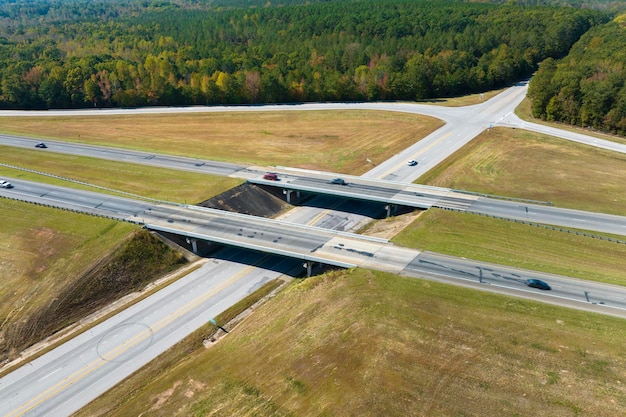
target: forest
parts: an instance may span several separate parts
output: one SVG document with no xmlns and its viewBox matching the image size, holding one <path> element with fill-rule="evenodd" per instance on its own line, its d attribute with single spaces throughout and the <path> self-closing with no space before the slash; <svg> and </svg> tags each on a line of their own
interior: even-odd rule
<svg viewBox="0 0 626 417">
<path fill-rule="evenodd" d="M 34 0 L 25 2 L 0 0 L 0 107 L 7 109 L 31 109 L 165 105 L 280 103 L 318 101 L 423 100 L 487 91 L 531 76 L 543 61 L 540 72 L 549 78 L 551 64 L 556 68 L 580 38 L 593 28 L 600 37 L 608 35 L 604 28 L 616 14 L 604 8 L 528 5 L 546 2 L 475 2 L 432 0 L 356 0 L 312 1 L 284 0 L 272 3 L 253 0 L 178 1 L 154 0 Z M 561 121 L 563 103 L 555 99 L 548 112 L 549 98 L 543 106 L 532 103 L 537 116 Z M 571 119 L 596 126 L 597 116 Z"/>
<path fill-rule="evenodd" d="M 626 137 L 626 14 L 611 23 L 593 28 L 582 37 L 573 47 L 567 57 L 561 60 L 547 59 L 541 63 L 536 75 L 531 79 L 528 95 L 532 102 L 533 115 L 545 120 L 556 121 L 603 131 Z"/>
</svg>

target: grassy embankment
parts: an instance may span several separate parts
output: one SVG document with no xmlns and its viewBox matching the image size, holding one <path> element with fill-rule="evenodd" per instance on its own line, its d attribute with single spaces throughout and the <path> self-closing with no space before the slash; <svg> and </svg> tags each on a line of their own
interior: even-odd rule
<svg viewBox="0 0 626 417">
<path fill-rule="evenodd" d="M 0 263 L 0 300 L 0 362 L 14 358 L 22 350 L 125 294 L 142 288 L 145 284 L 177 267 L 184 260 L 176 253 L 145 231 L 137 231 L 136 226 L 74 213 L 65 212 L 61 216 L 58 210 L 0 199 L 0 210 L 6 223 L 0 232 L 0 251 L 4 254 Z"/>
<path fill-rule="evenodd" d="M 576 416 L 611 417 L 623 414 L 626 409 L 626 351 L 622 348 L 626 333 L 624 320 L 539 303 L 361 269 L 331 273 L 299 282 L 255 310 L 249 318 L 211 349 L 202 348 L 200 334 L 190 337 L 77 414 L 77 416 L 354 416 Z"/>
<path fill-rule="evenodd" d="M 553 202 L 556 206 L 622 215 L 626 215 L 626 156 L 524 131 L 496 128 L 483 134 L 425 176 L 419 179 L 420 183 L 506 196 Z M 622 285 L 626 285 L 626 274 L 623 267 L 626 256 L 626 245 L 525 225 L 473 215 L 431 209 L 392 240 L 398 244 L 464 257 Z M 611 237 L 626 241 L 626 236 L 615 235 Z"/>
</svg>

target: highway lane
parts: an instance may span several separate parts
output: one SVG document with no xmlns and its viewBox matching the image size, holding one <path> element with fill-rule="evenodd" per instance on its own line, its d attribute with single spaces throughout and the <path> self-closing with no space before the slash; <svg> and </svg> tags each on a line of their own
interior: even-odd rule
<svg viewBox="0 0 626 417">
<path fill-rule="evenodd" d="M 466 211 L 468 212 L 518 220 L 576 229 L 621 235 L 626 237 L 626 216 L 621 216 L 570 209 L 560 208 L 552 206 L 486 198 L 479 196 Z"/>
<path fill-rule="evenodd" d="M 35 149 L 40 152 L 50 152 L 81 156 L 127 163 L 131 163 L 208 174 L 224 176 L 230 176 L 246 169 L 244 165 L 170 155 L 123 149 L 110 147 L 78 143 L 49 140 L 45 141 L 47 149 L 34 148 L 42 140 L 18 136 L 0 134 L 0 145 L 29 149 Z"/>
<path fill-rule="evenodd" d="M 257 253 L 228 250 L 224 251 L 225 259 L 211 259 L 200 268 L 145 299 L 35 360 L 0 379 L 0 415 L 7 417 L 46 415 L 51 416 L 66 416 L 73 413 L 166 350 L 193 331 L 203 326 L 210 326 L 208 321 L 267 282 L 295 268 L 300 268 L 299 262 L 285 258 L 270 257 Z"/>
<path fill-rule="evenodd" d="M 327 173 L 321 174 L 299 170 L 288 177 L 280 176 L 281 181 L 266 181 L 259 178 L 251 181 L 268 185 L 296 188 L 313 192 L 322 192 L 338 196 L 366 200 L 390 201 L 415 207 L 429 208 L 433 206 L 504 218 L 569 228 L 621 235 L 626 237 L 626 216 L 620 216 L 569 209 L 520 201 L 511 201 L 466 194 L 449 189 L 412 184 L 392 183 L 349 176 L 342 176 L 349 182 L 347 186 L 329 184 L 327 179 L 333 176 Z M 62 187 L 50 187 L 31 182 L 9 179 L 16 185 L 15 189 L 1 191 L 7 193 L 24 193 L 29 196 L 29 201 L 37 202 L 46 200 L 57 201 L 65 208 L 74 209 L 89 207 L 93 209 L 94 214 L 111 215 L 119 215 L 117 219 L 132 216 L 138 221 L 141 216 L 148 217 L 145 213 L 150 204 L 148 201 L 141 203 L 135 199 L 129 200 L 117 199 L 98 194 L 87 197 L 80 194 L 66 195 L 66 189 Z M 347 215 L 346 224 L 364 222 L 367 218 Z M 345 226 L 339 230 L 348 230 Z"/>
<path fill-rule="evenodd" d="M 41 203 L 51 196 L 50 204 L 55 205 L 67 195 L 73 207 L 79 201 L 83 211 L 88 212 L 97 205 L 98 215 L 108 209 L 110 216 L 146 224 L 152 229 L 172 232 L 186 236 L 294 257 L 301 260 L 310 260 L 344 266 L 356 265 L 369 268 L 400 273 L 429 273 L 445 271 L 457 279 L 468 279 L 499 286 L 518 287 L 527 279 L 538 278 L 552 283 L 560 282 L 550 294 L 581 302 L 588 302 L 582 295 L 591 296 L 607 305 L 625 307 L 626 287 L 610 287 L 612 294 L 602 289 L 600 284 L 589 282 L 583 283 L 588 290 L 580 291 L 582 281 L 531 271 L 524 271 L 497 265 L 488 265 L 472 260 L 441 255 L 395 246 L 384 239 L 379 239 L 280 221 L 186 205 L 168 205 L 146 202 L 137 202 L 127 198 L 110 197 L 116 203 L 110 204 L 102 194 L 79 190 L 35 184 L 37 190 L 36 201 Z M 0 195 L 19 196 L 21 191 L 17 188 L 10 190 L 0 190 Z M 44 192 L 48 186 L 53 192 Z M 128 208 L 123 207 L 127 201 Z"/>
<path fill-rule="evenodd" d="M 510 200 L 494 197 L 482 196 L 445 188 L 378 180 L 345 175 L 341 176 L 348 185 L 329 184 L 329 179 L 333 179 L 336 174 L 284 168 L 278 168 L 279 181 L 267 181 L 259 177 L 250 179 L 249 182 L 309 192 L 321 193 L 343 197 L 416 207 L 426 209 L 433 207 L 456 210 L 508 219 L 525 221 L 568 228 L 615 234 L 626 236 L 626 216 L 614 215 L 562 208 L 525 200 Z"/>
<path fill-rule="evenodd" d="M 403 274 L 425 278 L 434 278 L 440 281 L 457 284 L 462 280 L 472 288 L 532 299 L 559 305 L 565 303 L 571 307 L 626 318 L 626 287 L 616 286 L 551 274 L 476 261 L 444 255 L 426 251 L 422 251 L 404 270 Z M 547 291 L 528 287 L 525 282 L 529 279 L 539 279 L 549 284 L 552 289 Z"/>
<path fill-rule="evenodd" d="M 11 189 L 0 189 L 0 195 L 33 203 L 53 206 L 59 208 L 84 212 L 96 215 L 115 218 L 121 220 L 137 217 L 137 223 L 141 222 L 138 216 L 155 205 L 155 202 L 131 199 L 93 191 L 82 190 L 11 178 L 10 182 L 15 186 Z"/>
</svg>

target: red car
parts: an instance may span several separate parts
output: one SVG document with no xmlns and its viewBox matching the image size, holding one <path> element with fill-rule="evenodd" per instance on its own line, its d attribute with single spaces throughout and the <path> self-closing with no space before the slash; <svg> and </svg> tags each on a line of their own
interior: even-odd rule
<svg viewBox="0 0 626 417">
<path fill-rule="evenodd" d="M 278 175 L 275 173 L 266 173 L 263 177 L 263 179 L 267 180 L 278 181 Z"/>
</svg>

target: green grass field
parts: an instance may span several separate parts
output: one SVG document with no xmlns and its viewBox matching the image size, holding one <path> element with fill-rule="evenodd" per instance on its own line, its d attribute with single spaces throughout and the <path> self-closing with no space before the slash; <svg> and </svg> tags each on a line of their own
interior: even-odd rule
<svg viewBox="0 0 626 417">
<path fill-rule="evenodd" d="M 249 318 L 211 349 L 202 348 L 200 332 L 166 353 L 84 409 L 76 416 L 335 416 L 565 416 L 616 417 L 626 411 L 626 350 L 622 347 L 626 336 L 625 320 L 394 275 L 360 269 L 332 273 L 298 282 L 256 310 Z"/>
</svg>

